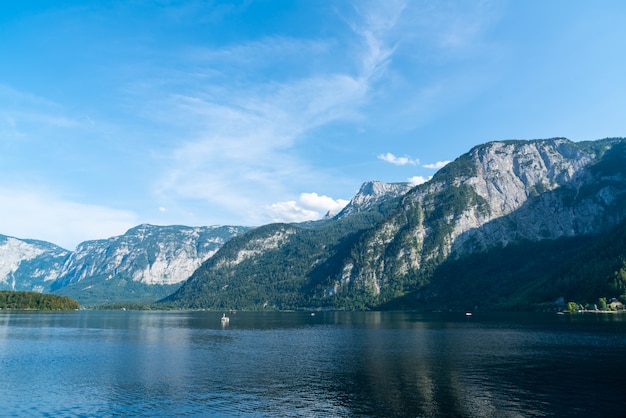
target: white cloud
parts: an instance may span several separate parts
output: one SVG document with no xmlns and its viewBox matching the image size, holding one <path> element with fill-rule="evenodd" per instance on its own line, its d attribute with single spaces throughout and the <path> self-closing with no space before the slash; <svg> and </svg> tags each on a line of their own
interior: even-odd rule
<svg viewBox="0 0 626 418">
<path fill-rule="evenodd" d="M 407 156 L 402 157 L 398 157 L 391 153 L 384 154 L 380 154 L 377 158 L 392 164 L 401 166 L 406 165 L 415 165 L 419 163 L 419 159 L 412 159 Z"/>
<path fill-rule="evenodd" d="M 439 169 L 451 162 L 449 161 L 440 161 L 433 164 L 427 164 L 423 165 L 424 168 L 433 169 Z"/>
<path fill-rule="evenodd" d="M 422 184 L 428 181 L 433 177 L 431 176 L 427 177 L 419 176 L 414 176 L 407 179 L 408 182 L 413 185 L 417 185 Z"/>
<path fill-rule="evenodd" d="M 329 212 L 336 214 L 348 204 L 349 200 L 339 199 L 335 200 L 327 196 L 321 196 L 316 193 L 302 193 L 299 197 L 298 201 L 293 200 L 275 203 L 267 207 L 270 217 L 273 222 L 300 222 L 319 219 Z"/>
<path fill-rule="evenodd" d="M 139 223 L 136 217 L 132 212 L 94 205 L 83 204 L 65 200 L 57 196 L 35 191 L 25 191 L 0 188 L 0 199 L 3 203 L 0 207 L 0 233 L 22 239 L 36 239 L 50 242 L 72 251 L 78 243 L 89 240 L 102 239 L 122 234 Z"/>
<path fill-rule="evenodd" d="M 336 200 L 330 197 L 323 195 L 321 196 L 314 192 L 312 193 L 302 193 L 300 196 L 299 203 L 304 207 L 315 210 L 321 211 L 325 213 L 330 211 L 331 212 L 336 213 L 343 209 L 349 202 L 348 200 L 340 199 Z"/>
</svg>

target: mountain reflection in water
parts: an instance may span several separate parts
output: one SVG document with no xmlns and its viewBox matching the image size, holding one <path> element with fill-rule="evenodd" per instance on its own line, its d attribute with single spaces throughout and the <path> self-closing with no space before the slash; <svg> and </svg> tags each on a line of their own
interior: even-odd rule
<svg viewBox="0 0 626 418">
<path fill-rule="evenodd" d="M 4 312 L 0 312 L 1 415 L 97 416 L 240 416 L 244 415 L 267 416 L 560 416 L 566 414 L 600 416 L 625 416 L 626 370 L 626 315 L 486 314 L 426 314 L 391 312 L 316 312 L 263 313 L 237 312 L 224 327 L 221 323 L 222 312 L 85 311 L 64 313 Z"/>
</svg>

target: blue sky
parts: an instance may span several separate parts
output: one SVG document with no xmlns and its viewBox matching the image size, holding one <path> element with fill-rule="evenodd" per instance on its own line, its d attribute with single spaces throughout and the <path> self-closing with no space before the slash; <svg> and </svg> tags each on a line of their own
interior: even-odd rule
<svg viewBox="0 0 626 418">
<path fill-rule="evenodd" d="M 576 141 L 626 135 L 626 1 L 527 0 L 509 1 L 325 1 L 321 0 L 279 1 L 49 1 L 7 0 L 0 3 L 0 234 L 46 240 L 72 250 L 81 241 L 115 236 L 140 223 L 196 225 L 260 225 L 272 222 L 314 219 L 344 206 L 366 180 L 421 182 L 433 175 L 441 164 L 454 159 L 476 145 L 493 140 L 563 137 Z"/>
</svg>

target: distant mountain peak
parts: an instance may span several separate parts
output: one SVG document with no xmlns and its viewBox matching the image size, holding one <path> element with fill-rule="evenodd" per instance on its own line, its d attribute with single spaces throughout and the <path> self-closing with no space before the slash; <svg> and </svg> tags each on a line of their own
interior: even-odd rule
<svg viewBox="0 0 626 418">
<path fill-rule="evenodd" d="M 337 218 L 342 218 L 353 214 L 371 210 L 377 205 L 383 201 L 404 195 L 413 187 L 410 183 L 386 183 L 379 181 L 368 181 L 363 183 L 359 190 L 349 203 L 337 216 Z"/>
</svg>

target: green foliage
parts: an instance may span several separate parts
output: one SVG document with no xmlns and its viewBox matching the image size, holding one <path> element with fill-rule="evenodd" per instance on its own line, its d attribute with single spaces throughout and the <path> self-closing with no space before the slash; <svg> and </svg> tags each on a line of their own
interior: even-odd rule
<svg viewBox="0 0 626 418">
<path fill-rule="evenodd" d="M 583 304 L 597 304 L 599 309 L 606 304 L 607 299 L 617 298 L 626 293 L 626 222 L 609 232 L 595 236 L 584 236 L 534 242 L 526 241 L 455 259 L 448 259 L 435 268 L 427 285 L 415 290 L 409 295 L 386 307 L 392 308 L 431 309 L 452 309 L 461 310 L 477 308 L 495 310 L 532 310 L 549 306 L 556 308 L 555 301 L 561 298 Z"/>
<path fill-rule="evenodd" d="M 433 177 L 433 181 L 440 181 L 447 184 L 451 184 L 462 179 L 473 177 L 477 174 L 477 169 L 471 158 L 471 150 L 470 153 L 465 154 L 440 169 Z"/>
<path fill-rule="evenodd" d="M 33 292 L 13 291 L 0 291 L 0 309 L 15 310 L 75 310 L 81 308 L 77 301 L 67 297 Z"/>
<path fill-rule="evenodd" d="M 575 302 L 568 302 L 567 305 L 567 311 L 572 312 L 570 313 L 578 312 L 579 308 L 580 309 L 579 305 Z"/>
<path fill-rule="evenodd" d="M 109 278 L 108 276 L 96 275 L 84 279 L 80 281 L 61 288 L 54 291 L 55 294 L 63 295 L 78 300 L 82 306 L 90 307 L 115 303 L 128 304 L 150 304 L 160 299 L 165 297 L 178 289 L 181 284 L 167 285 L 150 285 L 136 281 L 124 276 L 116 276 Z"/>
<path fill-rule="evenodd" d="M 298 224 L 272 224 L 263 226 L 228 241 L 217 254 L 202 265 L 178 291 L 158 302 L 164 306 L 179 308 L 243 309 L 247 310 L 290 309 L 300 308 L 312 302 L 311 294 L 327 281 L 328 275 L 352 247 L 362 232 L 370 228 L 384 217 L 380 211 L 389 210 L 388 206 L 383 205 L 371 212 L 358 213 L 342 219 L 302 225 Z M 224 260 L 235 260 L 240 252 L 251 250 L 247 247 L 257 241 L 261 246 L 266 238 L 281 233 L 287 238 L 278 248 L 265 249 L 253 248 L 259 253 L 235 263 L 230 264 Z"/>
</svg>

